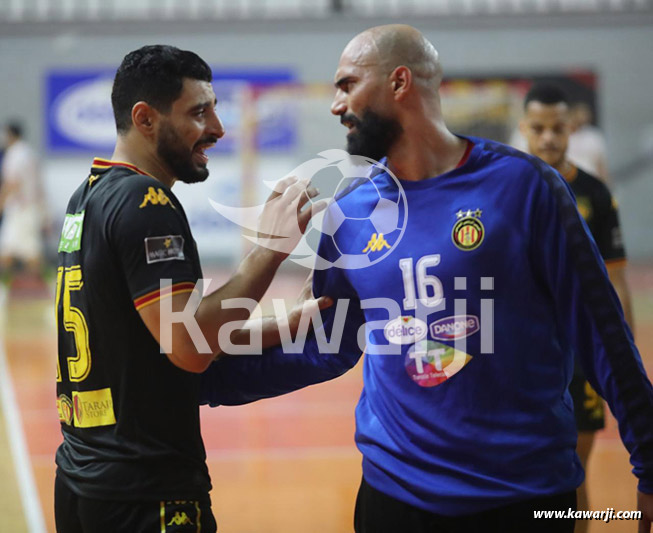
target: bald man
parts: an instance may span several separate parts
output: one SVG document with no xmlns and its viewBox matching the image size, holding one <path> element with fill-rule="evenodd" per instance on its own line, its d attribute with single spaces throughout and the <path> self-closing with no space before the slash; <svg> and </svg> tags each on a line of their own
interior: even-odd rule
<svg viewBox="0 0 653 533">
<path fill-rule="evenodd" d="M 326 353 L 318 325 L 299 354 L 273 347 L 260 356 L 224 358 L 213 364 L 203 377 L 203 402 L 218 405 L 241 404 L 284 393 L 340 375 L 355 364 L 365 350 L 364 387 L 356 412 L 356 443 L 363 455 L 363 477 L 356 504 L 355 528 L 358 533 L 487 532 L 573 532 L 575 492 L 584 474 L 575 450 L 576 434 L 571 398 L 567 392 L 576 352 L 590 382 L 607 400 L 619 421 L 621 433 L 639 480 L 639 502 L 646 518 L 639 531 L 649 531 L 653 504 L 653 391 L 596 247 L 582 222 L 565 181 L 543 161 L 492 141 L 451 134 L 443 121 L 438 90 L 443 75 L 436 50 L 415 28 L 399 25 L 375 27 L 358 35 L 345 48 L 335 75 L 336 94 L 331 110 L 348 129 L 347 146 L 350 153 L 383 160 L 388 170 L 376 171 L 341 195 L 326 213 L 326 225 L 335 221 L 341 211 L 352 217 L 364 217 L 378 201 L 378 190 L 406 197 L 404 225 L 399 230 L 374 235 L 340 226 L 340 241 L 369 255 L 371 267 L 355 269 L 346 261 L 333 268 L 315 271 L 313 293 L 332 296 L 338 304 L 322 312 L 323 330 L 334 338 L 343 334 L 337 353 Z M 319 255 L 333 264 L 338 258 L 330 237 L 322 237 Z M 560 510 L 567 519 L 541 519 L 535 512 Z M 339 316 L 342 301 L 348 302 L 346 316 Z"/>
</svg>

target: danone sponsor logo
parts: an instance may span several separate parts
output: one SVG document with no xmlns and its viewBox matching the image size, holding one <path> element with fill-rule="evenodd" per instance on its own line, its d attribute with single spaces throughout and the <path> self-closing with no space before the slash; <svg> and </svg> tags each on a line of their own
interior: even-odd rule
<svg viewBox="0 0 653 533">
<path fill-rule="evenodd" d="M 402 316 L 390 321 L 384 328 L 384 334 L 386 338 L 390 343 L 399 345 L 402 344 L 412 344 L 424 338 L 427 332 L 427 327 L 425 322 L 411 316 Z"/>
<path fill-rule="evenodd" d="M 480 327 L 478 317 L 471 315 L 458 315 L 443 318 L 431 324 L 429 329 L 431 337 L 438 340 L 453 340 L 467 337 L 479 331 Z"/>
</svg>

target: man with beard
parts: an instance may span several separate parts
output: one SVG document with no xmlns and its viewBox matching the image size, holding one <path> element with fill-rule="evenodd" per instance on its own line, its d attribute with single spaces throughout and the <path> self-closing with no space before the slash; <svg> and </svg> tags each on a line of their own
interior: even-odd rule
<svg viewBox="0 0 653 533">
<path fill-rule="evenodd" d="M 202 401 L 212 404 L 238 404 L 276 395 L 340 375 L 355 364 L 365 349 L 364 387 L 356 412 L 356 442 L 363 455 L 363 477 L 356 505 L 355 528 L 358 533 L 495 532 L 509 533 L 573 531 L 576 487 L 582 482 L 583 471 L 575 451 L 576 434 L 572 404 L 567 390 L 576 352 L 592 385 L 607 399 L 620 424 L 621 433 L 639 480 L 639 504 L 644 516 L 639 531 L 649 531 L 653 510 L 653 391 L 598 252 L 580 218 L 565 181 L 543 161 L 495 142 L 451 134 L 443 121 L 438 90 L 443 75 L 435 48 L 415 29 L 401 24 L 372 28 L 355 37 L 344 50 L 335 77 L 337 90 L 331 111 L 349 128 L 348 149 L 361 156 L 387 156 L 386 166 L 399 178 L 407 199 L 405 233 L 385 236 L 392 252 L 365 269 L 332 268 L 314 271 L 314 294 L 349 300 L 347 317 L 337 319 L 341 302 L 323 312 L 324 329 L 332 336 L 343 333 L 338 353 L 320 353 L 320 327 L 308 338 L 302 353 L 284 353 L 282 348 L 270 349 L 261 357 L 224 358 L 212 364 L 202 378 Z M 341 212 L 353 218 L 367 210 L 379 198 L 370 191 L 389 187 L 394 181 L 383 171 L 336 200 Z M 345 235 L 352 249 L 364 250 L 369 235 L 351 232 Z M 320 255 L 333 262 L 336 256 L 329 236 L 322 237 Z M 535 512 L 561 510 L 567 520 L 538 519 Z M 381 137 L 367 135 L 371 125 L 385 128 Z M 336 220 L 339 212 L 331 205 L 326 219 Z M 370 258 L 388 251 L 370 247 Z M 358 347 L 357 337 L 360 326 L 364 346 Z"/>
<path fill-rule="evenodd" d="M 222 309 L 222 301 L 231 298 L 261 299 L 286 254 L 258 246 L 245 258 L 229 282 L 201 300 L 195 314 L 194 330 L 184 322 L 163 323 L 162 315 L 183 311 L 202 276 L 198 254 L 183 208 L 170 189 L 177 179 L 187 183 L 204 181 L 208 176 L 206 151 L 225 134 L 216 112 L 211 70 L 196 54 L 168 46 L 146 46 L 126 55 L 115 76 L 112 99 L 118 137 L 112 160 L 94 159 L 89 175 L 70 199 L 59 246 L 56 300 L 58 331 L 57 403 L 64 440 L 56 453 L 55 514 L 58 533 L 217 531 L 209 498 L 210 483 L 200 431 L 199 412 L 199 375 L 219 353 L 218 332 L 222 324 L 249 316 L 241 309 Z M 266 235 L 286 236 L 285 250 L 289 252 L 295 244 L 317 206 L 302 211 L 302 207 L 315 192 L 291 177 L 279 185 L 264 207 L 259 228 Z M 273 323 L 267 323 L 263 343 L 279 337 Z"/>
</svg>

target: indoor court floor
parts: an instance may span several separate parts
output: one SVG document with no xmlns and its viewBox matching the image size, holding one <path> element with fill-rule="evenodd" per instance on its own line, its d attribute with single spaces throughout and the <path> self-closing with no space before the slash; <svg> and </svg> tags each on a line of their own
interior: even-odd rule
<svg viewBox="0 0 653 533">
<path fill-rule="evenodd" d="M 347 533 L 353 531 L 353 507 L 360 478 L 360 455 L 354 445 L 354 410 L 362 385 L 361 364 L 339 379 L 282 397 L 241 407 L 202 408 L 202 427 L 214 489 L 211 493 L 220 533 Z M 55 363 L 56 345 L 52 297 L 43 290 L 15 290 L 9 295 L 1 293 L 0 384 L 0 533 L 54 532 L 53 505 L 54 454 L 61 437 L 55 403 Z M 620 441 L 614 420 L 610 418 L 606 429 L 599 434 L 588 474 L 592 510 L 634 510 L 636 481 L 631 472 L 627 454 Z M 653 375 L 653 265 L 630 264 L 628 273 L 635 309 L 637 340 L 649 375 Z M 283 274 L 276 279 L 267 297 L 294 299 L 303 280 Z M 635 522 L 590 523 L 590 532 L 635 532 L 637 527 Z M 226 273 L 212 273 L 218 282 Z"/>
</svg>

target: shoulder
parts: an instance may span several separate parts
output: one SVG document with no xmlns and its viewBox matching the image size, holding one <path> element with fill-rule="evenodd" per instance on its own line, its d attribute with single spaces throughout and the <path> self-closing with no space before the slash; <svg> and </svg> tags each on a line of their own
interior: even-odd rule
<svg viewBox="0 0 653 533">
<path fill-rule="evenodd" d="M 90 185 L 99 187 L 97 193 L 93 195 L 98 201 L 122 210 L 133 211 L 145 210 L 150 211 L 154 208 L 166 208 L 175 210 L 180 206 L 177 199 L 169 188 L 153 177 L 137 173 L 127 168 L 121 167 L 114 167 L 98 177 L 98 183 Z M 93 180 L 95 176 L 91 175 L 89 179 Z"/>
<path fill-rule="evenodd" d="M 97 176 L 91 174 L 84 185 L 90 188 L 87 193 L 87 215 L 100 219 L 111 228 L 121 233 L 148 230 L 158 227 L 186 227 L 184 214 L 177 199 L 168 187 L 152 177 L 140 174 L 124 167 L 114 167 Z"/>
<path fill-rule="evenodd" d="M 383 163 L 371 168 L 367 176 L 360 177 L 353 179 L 343 188 L 335 193 L 333 200 L 329 208 L 332 210 L 338 207 L 353 216 L 358 212 L 365 213 L 372 207 L 377 204 L 382 195 L 381 190 L 390 188 L 398 190 L 398 186 L 397 181 L 388 175 L 386 168 Z"/>
<path fill-rule="evenodd" d="M 484 138 L 468 137 L 469 141 L 476 143 L 474 148 L 477 152 L 475 163 L 476 170 L 491 174 L 495 185 L 501 180 L 507 185 L 522 191 L 533 188 L 553 193 L 570 190 L 568 186 L 558 172 L 538 158 L 510 146 Z"/>
<path fill-rule="evenodd" d="M 584 185 L 594 191 L 610 195 L 610 191 L 605 183 L 597 177 L 587 172 L 580 167 L 576 167 L 577 169 L 577 180 L 582 181 Z"/>
</svg>

